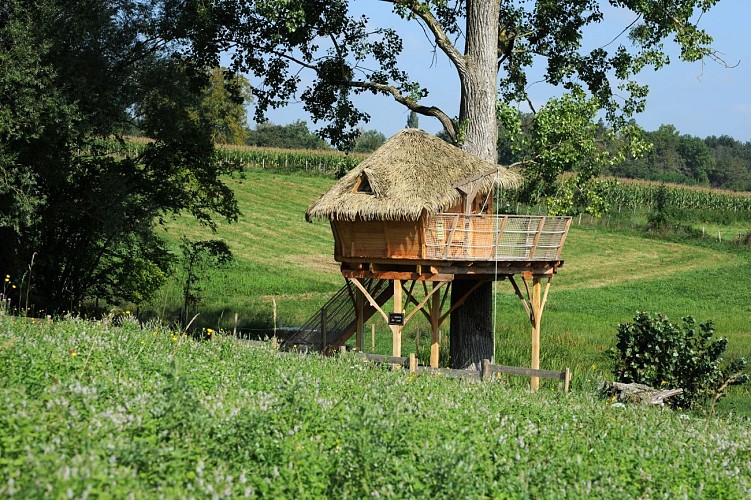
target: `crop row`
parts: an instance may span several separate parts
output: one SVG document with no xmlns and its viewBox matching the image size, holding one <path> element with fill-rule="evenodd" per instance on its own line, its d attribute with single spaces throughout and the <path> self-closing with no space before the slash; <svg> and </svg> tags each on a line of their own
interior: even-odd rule
<svg viewBox="0 0 751 500">
<path fill-rule="evenodd" d="M 668 185 L 655 183 L 607 180 L 603 182 L 603 192 L 613 208 L 631 209 L 640 208 L 653 208 L 657 202 L 659 197 L 663 198 L 664 206 L 680 210 L 704 210 L 751 213 L 751 194 L 689 187 L 689 186 Z"/>
<path fill-rule="evenodd" d="M 607 179 L 601 182 L 599 187 L 600 195 L 604 197 L 613 210 L 654 208 L 659 192 L 666 207 L 680 210 L 708 210 L 722 212 L 745 213 L 751 214 L 751 194 L 677 185 L 625 180 Z M 362 154 L 346 154 L 331 150 L 299 150 L 223 145 L 217 148 L 217 155 L 221 161 L 236 163 L 244 169 L 266 169 L 284 172 L 306 172 L 339 177 L 356 166 L 367 156 Z M 109 152 L 130 155 L 138 155 L 149 141 L 141 138 L 134 138 L 121 143 L 110 141 L 103 142 L 102 147 Z"/>
<path fill-rule="evenodd" d="M 347 154 L 334 150 L 301 150 L 253 147 L 232 145 L 221 145 L 216 148 L 216 155 L 220 161 L 235 164 L 244 169 L 265 169 L 283 172 L 308 172 L 339 177 L 360 163 L 367 156 L 362 154 Z M 137 156 L 141 154 L 150 140 L 145 138 L 135 137 L 130 137 L 125 141 L 105 140 L 96 142 L 97 149 L 102 153 L 129 156 Z"/>
</svg>

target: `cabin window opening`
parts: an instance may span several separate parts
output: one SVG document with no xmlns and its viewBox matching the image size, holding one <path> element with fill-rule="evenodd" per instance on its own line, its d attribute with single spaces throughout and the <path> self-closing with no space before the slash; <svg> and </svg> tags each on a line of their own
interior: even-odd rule
<svg viewBox="0 0 751 500">
<path fill-rule="evenodd" d="M 368 178 L 366 174 L 362 173 L 359 178 L 354 188 L 354 192 L 358 193 L 373 194 L 373 191 Z"/>
</svg>

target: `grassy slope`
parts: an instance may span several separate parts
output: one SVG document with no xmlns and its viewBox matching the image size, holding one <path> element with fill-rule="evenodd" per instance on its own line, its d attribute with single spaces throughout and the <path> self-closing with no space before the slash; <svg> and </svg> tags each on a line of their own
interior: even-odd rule
<svg viewBox="0 0 751 500">
<path fill-rule="evenodd" d="M 553 282 L 543 321 L 541 367 L 552 369 L 570 367 L 574 373 L 574 387 L 590 387 L 608 374 L 603 352 L 614 344 L 617 323 L 630 320 L 637 310 L 663 312 L 676 321 L 687 315 L 715 322 L 718 334 L 730 338 L 730 354 L 751 357 L 751 300 L 751 282 L 743 277 L 751 274 L 751 258 L 748 251 L 711 246 L 672 243 L 585 226 L 572 228 L 564 253 L 566 263 Z M 233 314 L 238 313 L 242 328 L 267 331 L 272 322 L 272 299 L 277 305 L 279 323 L 290 325 L 299 324 L 317 309 L 343 282 L 333 258 L 333 240 L 327 222 L 305 223 L 304 209 L 333 182 L 327 179 L 249 171 L 244 179 L 232 180 L 243 214 L 238 224 L 221 228 L 216 236 L 229 242 L 237 259 L 229 268 L 210 272 L 206 281 L 201 319 L 206 325 L 230 327 Z M 523 310 L 507 282 L 497 284 L 496 312 L 498 337 L 497 362 L 525 367 L 529 361 L 529 329 Z M 414 337 L 420 332 L 422 340 L 418 356 L 427 360 L 427 322 L 417 317 L 405 332 L 404 352 L 415 351 Z M 212 237 L 194 224 L 184 219 L 170 225 L 169 237 L 185 234 L 192 238 Z M 178 308 L 178 289 L 174 285 L 153 302 L 151 310 Z M 751 415 L 751 402 L 745 392 L 727 400 L 726 406 Z M 376 351 L 390 352 L 390 335 L 383 324 L 375 322 L 379 333 Z"/>
<path fill-rule="evenodd" d="M 737 418 L 709 419 L 653 408 L 613 405 L 581 390 L 566 397 L 554 389 L 533 394 L 497 383 L 466 382 L 427 375 L 415 377 L 366 364 L 350 355 L 329 359 L 280 353 L 220 337 L 211 342 L 197 342 L 164 330 L 142 327 L 129 318 L 120 319 L 121 326 L 73 320 L 37 323 L 0 315 L 0 497 L 177 497 L 362 498 L 370 496 L 408 498 L 561 498 L 565 496 L 603 498 L 748 498 L 751 493 L 751 438 L 747 421 Z"/>
</svg>

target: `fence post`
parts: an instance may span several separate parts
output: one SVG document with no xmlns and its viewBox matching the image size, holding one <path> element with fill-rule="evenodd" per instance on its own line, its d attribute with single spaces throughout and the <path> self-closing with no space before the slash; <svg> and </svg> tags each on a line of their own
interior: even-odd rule
<svg viewBox="0 0 751 500">
<path fill-rule="evenodd" d="M 409 358 L 409 369 L 411 373 L 415 373 L 416 372 L 417 362 L 416 357 L 414 353 L 410 353 Z"/>
<path fill-rule="evenodd" d="M 339 353 L 340 355 L 344 355 L 346 352 L 346 346 L 343 345 L 339 347 Z"/>
<path fill-rule="evenodd" d="M 375 325 L 373 324 L 371 324 L 371 351 L 374 351 L 375 349 Z"/>
<path fill-rule="evenodd" d="M 564 387 L 564 391 L 567 395 L 569 391 L 570 382 L 571 378 L 571 373 L 569 369 L 570 368 L 566 368 L 565 373 Z"/>
<path fill-rule="evenodd" d="M 484 359 L 482 360 L 481 369 L 481 379 L 484 380 L 489 380 L 491 375 L 490 368 L 490 360 L 488 359 Z"/>
</svg>

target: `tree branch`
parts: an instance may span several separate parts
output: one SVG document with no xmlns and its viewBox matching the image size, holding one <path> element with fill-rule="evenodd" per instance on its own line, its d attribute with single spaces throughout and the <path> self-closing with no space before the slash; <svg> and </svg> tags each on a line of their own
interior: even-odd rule
<svg viewBox="0 0 751 500">
<path fill-rule="evenodd" d="M 395 87 L 391 85 L 359 81 L 349 81 L 347 82 L 341 82 L 342 85 L 390 94 L 395 100 L 409 109 L 419 114 L 436 118 L 440 121 L 452 141 L 456 141 L 456 130 L 454 124 L 449 116 L 439 108 L 432 106 L 423 106 L 403 94 Z"/>
<path fill-rule="evenodd" d="M 424 4 L 416 0 L 380 0 L 384 2 L 405 7 L 410 10 L 413 14 L 424 22 L 435 38 L 436 45 L 442 50 L 455 66 L 458 72 L 462 75 L 466 72 L 466 63 L 463 55 L 458 51 L 444 31 L 439 21 L 433 15 L 429 8 Z"/>
</svg>

